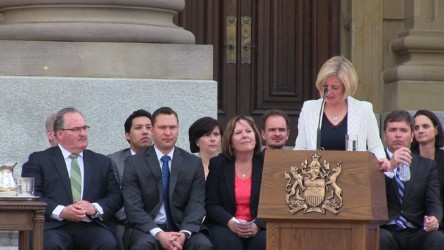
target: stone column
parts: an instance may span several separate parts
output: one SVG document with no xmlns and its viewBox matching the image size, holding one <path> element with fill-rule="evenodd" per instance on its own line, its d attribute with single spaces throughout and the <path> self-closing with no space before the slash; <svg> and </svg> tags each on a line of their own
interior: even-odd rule
<svg viewBox="0 0 444 250">
<path fill-rule="evenodd" d="M 341 1 L 341 54 L 349 58 L 356 69 L 359 81 L 359 86 L 356 95 L 357 99 L 369 101 L 373 103 L 375 112 L 382 111 L 382 88 L 381 81 L 382 61 L 383 53 L 382 48 L 383 22 L 382 15 L 383 5 L 382 0 L 351 0 L 349 1 Z"/>
<path fill-rule="evenodd" d="M 443 20 L 444 12 L 444 0 L 399 0 L 395 1 L 387 0 L 384 7 L 389 10 L 385 12 L 386 23 L 386 27 L 390 28 L 399 27 L 398 31 L 396 35 L 390 42 L 390 49 L 386 61 L 389 66 L 383 73 L 383 79 L 385 84 L 384 99 L 386 111 L 397 109 L 417 110 L 418 109 L 443 110 L 442 97 L 444 93 L 444 24 Z M 393 23 L 400 23 L 394 26 Z"/>
<path fill-rule="evenodd" d="M 46 139 L 44 124 L 47 116 L 65 106 L 75 106 L 83 112 L 91 128 L 89 148 L 99 153 L 108 154 L 129 146 L 124 137 L 124 121 L 134 110 L 143 108 L 152 112 L 162 106 L 170 106 L 178 112 L 180 123 L 178 146 L 188 149 L 188 126 L 202 116 L 217 116 L 217 83 L 212 80 L 212 46 L 194 44 L 194 35 L 173 23 L 173 18 L 184 6 L 184 0 L 2 0 L 0 5 L 0 86 L 2 93 L 0 100 L 0 137 L 4 143 L 0 144 L 0 164 L 9 161 L 19 162 L 20 167 L 31 152 L 46 149 L 49 145 Z M 17 174 L 21 173 L 18 166 Z"/>
</svg>

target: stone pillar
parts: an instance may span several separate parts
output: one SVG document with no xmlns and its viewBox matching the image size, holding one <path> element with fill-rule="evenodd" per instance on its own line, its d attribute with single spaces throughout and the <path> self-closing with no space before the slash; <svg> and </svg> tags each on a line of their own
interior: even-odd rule
<svg viewBox="0 0 444 250">
<path fill-rule="evenodd" d="M 382 89 L 381 78 L 383 53 L 382 49 L 383 23 L 382 15 L 383 5 L 383 0 L 352 0 L 348 1 L 341 1 L 341 54 L 349 58 L 355 67 L 358 75 L 359 84 L 356 97 L 361 100 L 365 100 L 373 103 L 375 111 L 380 112 L 382 109 Z"/>
<path fill-rule="evenodd" d="M 94 42 L 131 42 L 154 43 L 194 43 L 194 35 L 172 23 L 174 15 L 184 8 L 184 0 L 59 0 L 5 0 L 0 2 L 1 13 L 0 18 L 0 39 L 4 40 L 47 41 Z"/>
<path fill-rule="evenodd" d="M 386 112 L 395 109 L 405 109 L 409 110 L 428 109 L 437 111 L 444 110 L 442 102 L 442 96 L 444 93 L 444 24 L 443 20 L 444 12 L 443 8 L 444 4 L 444 0 L 395 0 L 397 1 L 385 0 L 385 9 L 389 9 L 384 14 L 388 28 L 398 27 L 396 36 L 391 39 L 389 53 L 386 62 L 388 66 L 383 73 L 383 78 L 385 85 L 384 98 L 385 108 Z M 400 25 L 392 25 L 397 22 Z"/>
<path fill-rule="evenodd" d="M 173 18 L 184 6 L 184 0 L 5 0 L 0 2 L 0 86 L 2 93 L 0 100 L 0 136 L 4 143 L 0 144 L 0 164 L 11 161 L 17 162 L 21 166 L 31 152 L 46 149 L 49 145 L 46 139 L 44 124 L 47 116 L 65 106 L 75 106 L 83 112 L 91 128 L 89 148 L 99 153 L 108 154 L 129 146 L 124 137 L 124 121 L 134 110 L 143 108 L 152 112 L 160 106 L 170 106 L 178 112 L 180 124 L 179 146 L 188 149 L 188 126 L 202 116 L 217 116 L 217 83 L 212 80 L 212 45 L 194 45 L 194 35 L 173 23 Z M 17 167 L 16 175 L 20 173 L 21 167 Z"/>
</svg>

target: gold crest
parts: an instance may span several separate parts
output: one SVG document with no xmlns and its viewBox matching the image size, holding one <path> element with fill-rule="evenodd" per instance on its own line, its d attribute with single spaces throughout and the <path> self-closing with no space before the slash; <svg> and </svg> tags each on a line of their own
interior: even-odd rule
<svg viewBox="0 0 444 250">
<path fill-rule="evenodd" d="M 307 159 L 303 162 L 302 162 L 300 167 L 295 166 L 291 166 L 289 172 L 285 172 L 285 178 L 287 181 L 286 189 L 287 193 L 286 198 L 286 202 L 289 207 L 289 213 L 294 214 L 302 210 L 305 213 L 313 212 L 326 213 L 325 209 L 334 214 L 339 214 L 339 210 L 342 206 L 342 189 L 337 185 L 336 181 L 342 170 L 342 162 L 338 162 L 335 166 L 330 167 L 330 163 L 324 160 L 322 165 L 320 159 L 323 156 L 319 153 L 312 154 L 312 160 L 309 164 Z"/>
</svg>

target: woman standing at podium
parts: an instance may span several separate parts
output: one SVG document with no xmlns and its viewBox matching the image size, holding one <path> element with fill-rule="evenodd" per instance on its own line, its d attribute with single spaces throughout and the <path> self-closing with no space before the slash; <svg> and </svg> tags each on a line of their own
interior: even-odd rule
<svg viewBox="0 0 444 250">
<path fill-rule="evenodd" d="M 414 128 L 414 139 L 412 143 L 411 149 L 413 153 L 419 154 L 424 157 L 434 159 L 436 164 L 439 179 L 441 194 L 441 200 L 444 205 L 444 150 L 439 149 L 444 146 L 444 141 L 443 128 L 441 123 L 436 115 L 432 112 L 428 110 L 420 110 L 415 113 L 414 118 L 415 125 Z M 444 229 L 444 225 L 441 221 L 439 229 L 442 230 Z"/>
<path fill-rule="evenodd" d="M 318 137 L 317 133 L 320 126 L 320 148 L 327 150 L 345 150 L 345 138 L 347 134 L 353 134 L 358 136 L 357 143 L 357 151 L 371 151 L 376 157 L 380 161 L 381 167 L 384 171 L 389 166 L 379 134 L 379 130 L 373 109 L 372 104 L 368 102 L 357 100 L 351 96 L 357 91 L 358 81 L 356 72 L 351 62 L 343 56 L 335 56 L 326 61 L 319 71 L 316 82 L 316 86 L 320 94 L 321 98 L 317 100 L 311 100 L 304 102 L 300 115 L 298 123 L 298 135 L 295 144 L 295 150 L 316 150 Z M 323 113 L 322 106 L 324 104 Z"/>
<path fill-rule="evenodd" d="M 216 249 L 237 249 L 241 250 L 246 249 L 265 249 L 265 241 L 266 237 L 265 228 L 265 222 L 257 219 L 258 206 L 263 164 L 261 154 L 261 139 L 259 131 L 251 117 L 243 116 L 237 116 L 228 121 L 222 140 L 222 154 L 210 160 L 209 171 L 206 184 L 206 207 L 207 213 L 206 222 L 208 223 L 211 233 L 210 239 Z"/>
</svg>

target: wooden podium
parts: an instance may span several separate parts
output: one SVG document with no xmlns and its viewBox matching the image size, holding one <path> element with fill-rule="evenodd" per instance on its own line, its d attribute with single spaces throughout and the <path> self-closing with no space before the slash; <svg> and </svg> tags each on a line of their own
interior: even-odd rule
<svg viewBox="0 0 444 250">
<path fill-rule="evenodd" d="M 273 250 L 286 249 L 316 250 L 321 249 L 337 250 L 352 249 L 363 249 L 370 250 L 379 249 L 379 225 L 388 219 L 384 176 L 374 155 L 368 152 L 321 151 L 266 150 L 261 189 L 258 217 L 267 221 L 267 249 Z"/>
</svg>

